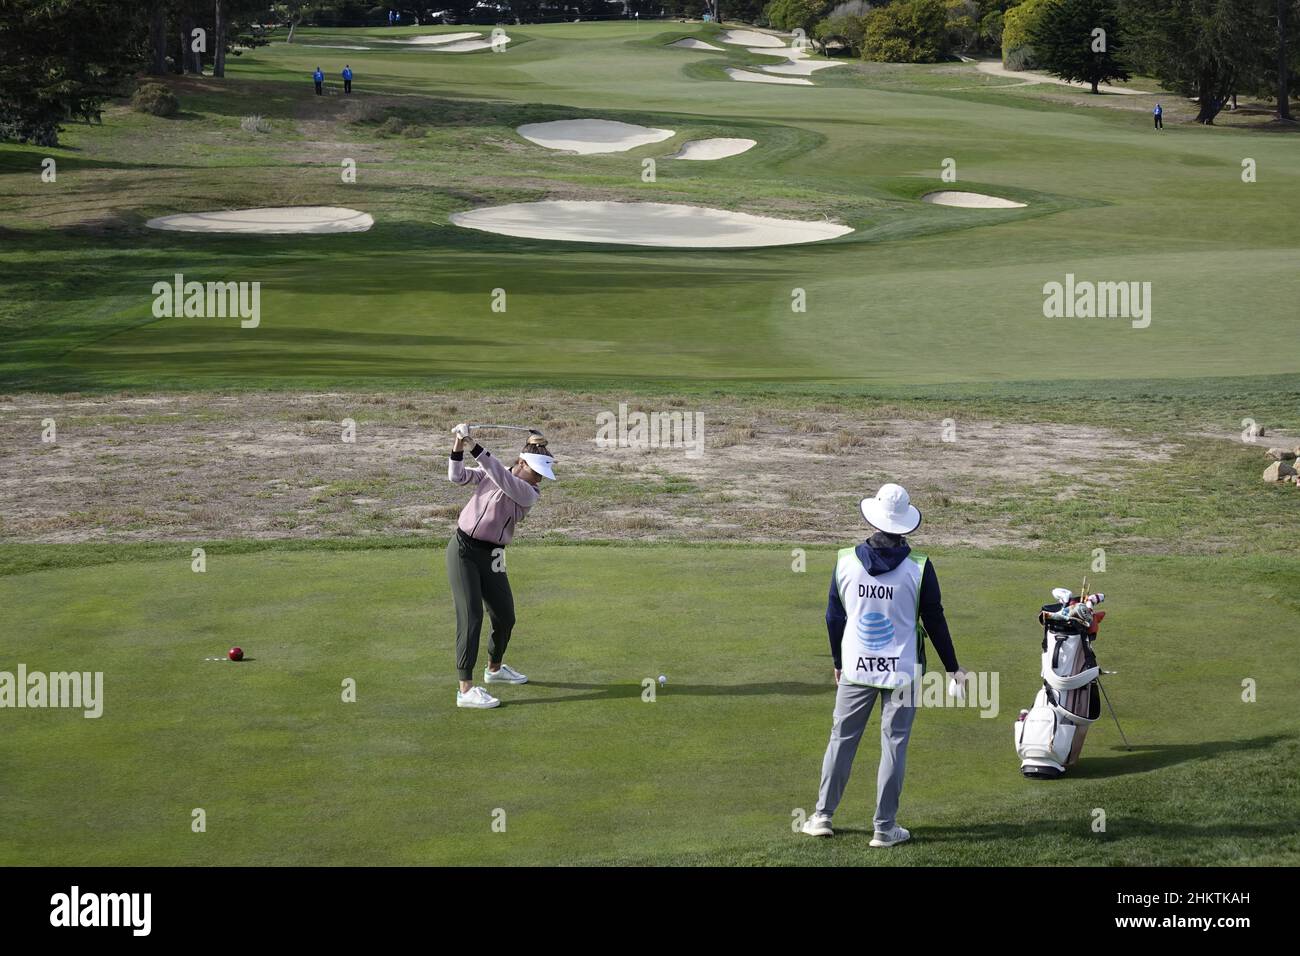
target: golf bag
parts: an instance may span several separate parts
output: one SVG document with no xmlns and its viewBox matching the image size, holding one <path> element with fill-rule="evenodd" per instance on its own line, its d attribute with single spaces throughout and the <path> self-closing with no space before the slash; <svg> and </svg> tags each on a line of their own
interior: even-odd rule
<svg viewBox="0 0 1300 956">
<path fill-rule="evenodd" d="M 1098 679 L 1100 672 L 1092 647 L 1105 611 L 1093 611 L 1094 606 L 1104 600 L 1104 595 L 1096 594 L 1077 599 L 1062 588 L 1057 590 L 1058 603 L 1043 606 L 1038 619 L 1043 628 L 1041 668 L 1042 685 L 1030 709 L 1022 710 L 1014 726 L 1015 744 L 1023 776 L 1044 779 L 1056 779 L 1076 763 L 1090 727 L 1102 714 Z"/>
</svg>

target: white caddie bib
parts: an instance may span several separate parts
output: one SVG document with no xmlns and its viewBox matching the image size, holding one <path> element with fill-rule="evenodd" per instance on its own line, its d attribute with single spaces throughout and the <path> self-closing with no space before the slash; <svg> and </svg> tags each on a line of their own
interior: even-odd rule
<svg viewBox="0 0 1300 956">
<path fill-rule="evenodd" d="M 853 684 L 891 689 L 907 685 L 924 671 L 924 630 L 919 617 L 920 588 L 926 557 L 913 552 L 891 571 L 875 576 L 868 573 L 853 548 L 840 549 L 836 570 L 836 586 L 847 615 L 841 650 L 842 671 L 841 680 Z"/>
</svg>

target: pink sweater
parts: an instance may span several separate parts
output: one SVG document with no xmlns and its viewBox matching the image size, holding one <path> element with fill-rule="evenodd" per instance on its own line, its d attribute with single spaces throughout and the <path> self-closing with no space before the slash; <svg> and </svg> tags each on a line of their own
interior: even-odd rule
<svg viewBox="0 0 1300 956">
<path fill-rule="evenodd" d="M 517 525 L 524 520 L 527 513 L 540 497 L 538 488 L 516 475 L 477 443 L 470 452 L 478 464 L 478 468 L 466 468 L 462 459 L 449 458 L 448 479 L 457 485 L 475 485 L 473 495 L 460 513 L 457 524 L 459 529 L 472 538 L 503 546 L 510 543 Z"/>
</svg>

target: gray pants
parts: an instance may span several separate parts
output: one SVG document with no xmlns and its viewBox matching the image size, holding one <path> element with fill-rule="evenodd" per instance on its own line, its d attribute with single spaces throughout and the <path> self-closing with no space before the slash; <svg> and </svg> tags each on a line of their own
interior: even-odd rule
<svg viewBox="0 0 1300 956">
<path fill-rule="evenodd" d="M 874 829 L 878 832 L 888 831 L 895 825 L 904 777 L 907 745 L 916 710 L 910 693 L 904 692 L 902 702 L 895 699 L 892 691 L 840 682 L 837 690 L 831 735 L 824 758 L 816 813 L 832 816 L 839 804 L 850 776 L 853 761 L 876 699 L 881 697 L 881 755 L 878 773 Z"/>
</svg>

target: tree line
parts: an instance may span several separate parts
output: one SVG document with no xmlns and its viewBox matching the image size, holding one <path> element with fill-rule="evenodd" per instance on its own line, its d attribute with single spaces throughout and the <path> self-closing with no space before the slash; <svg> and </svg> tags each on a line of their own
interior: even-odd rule
<svg viewBox="0 0 1300 956">
<path fill-rule="evenodd" d="M 224 77 L 227 56 L 264 42 L 261 27 L 272 14 L 266 3 L 247 0 L 5 0 L 0 3 L 0 139 L 49 146 L 57 145 L 60 126 L 69 121 L 98 122 L 105 101 L 129 93 L 139 73 L 158 75 L 208 72 L 214 77 Z"/>
<path fill-rule="evenodd" d="M 1238 94 L 1275 101 L 1280 119 L 1291 119 L 1289 97 L 1300 69 L 1300 45 L 1289 38 L 1294 24 L 1300 21 L 1300 0 L 773 0 L 764 7 L 763 19 L 778 30 L 802 30 L 813 40 L 871 61 L 936 63 L 957 54 L 1000 55 L 1008 69 L 1042 69 L 1067 80 L 1086 82 L 1097 93 L 1101 82 L 1129 79 L 1132 74 L 1152 76 L 1168 89 L 1198 100 L 1198 121 L 1208 124 Z"/>
<path fill-rule="evenodd" d="M 1279 117 L 1290 120 L 1289 97 L 1300 68 L 1300 45 L 1288 36 L 1300 17 L 1300 0 L 767 0 L 627 0 L 626 13 L 738 20 L 804 34 L 816 42 L 872 61 L 937 63 L 956 54 L 997 55 L 1012 69 L 1037 68 L 1092 86 L 1142 73 L 1199 103 L 1198 121 L 1208 123 L 1239 94 L 1276 101 Z M 265 42 L 263 25 L 275 21 L 289 26 L 289 39 L 299 23 L 385 22 L 388 9 L 401 11 L 404 24 L 473 15 L 476 0 L 449 0 L 435 8 L 392 6 L 353 0 L 109 0 L 1 0 L 0 5 L 0 139 L 55 146 L 63 122 L 99 120 L 104 101 L 130 92 L 139 73 L 225 75 L 226 57 Z M 563 5 L 534 0 L 508 0 L 492 16 L 506 20 L 552 19 L 554 12 L 594 15 L 611 9 L 603 0 L 573 0 Z"/>
</svg>

